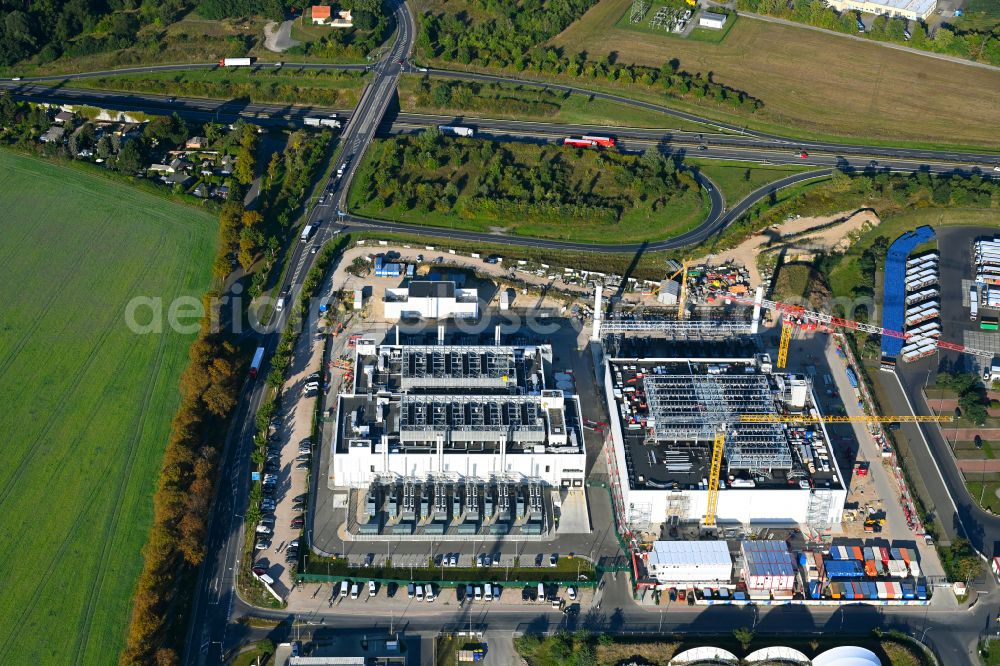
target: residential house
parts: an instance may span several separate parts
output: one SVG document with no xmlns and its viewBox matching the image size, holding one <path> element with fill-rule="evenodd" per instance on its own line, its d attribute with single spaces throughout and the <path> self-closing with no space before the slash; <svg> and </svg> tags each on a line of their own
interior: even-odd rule
<svg viewBox="0 0 1000 666">
<path fill-rule="evenodd" d="M 220 166 L 219 173 L 222 175 L 231 175 L 235 160 L 233 156 L 227 154 L 223 156 L 220 162 Z"/>
<path fill-rule="evenodd" d="M 211 176 L 214 172 L 214 162 L 211 160 L 205 159 L 201 161 L 199 171 L 200 175 L 205 176 Z"/>
<path fill-rule="evenodd" d="M 229 187 L 225 185 L 222 185 L 215 188 L 212 193 L 212 196 L 224 200 L 228 198 L 229 192 Z"/>
<path fill-rule="evenodd" d="M 166 164 L 154 163 L 149 166 L 148 171 L 158 173 L 172 174 L 175 172 L 175 168 L 171 164 Z"/>
<path fill-rule="evenodd" d="M 336 28 L 349 28 L 353 27 L 353 19 L 351 10 L 342 10 L 337 12 L 337 17 L 330 21 L 329 26 Z"/>
<path fill-rule="evenodd" d="M 195 136 L 188 139 L 185 144 L 185 148 L 188 150 L 200 150 L 207 146 L 207 140 L 205 137 Z"/>
<path fill-rule="evenodd" d="M 210 194 L 208 186 L 204 183 L 199 183 L 192 192 L 193 195 L 200 198 L 207 198 Z"/>
<path fill-rule="evenodd" d="M 326 5 L 314 5 L 311 9 L 311 15 L 313 24 L 321 25 L 326 23 L 330 20 L 332 8 Z"/>
<path fill-rule="evenodd" d="M 65 131 L 64 127 L 53 125 L 45 133 L 40 136 L 39 140 L 43 143 L 58 142 L 62 141 Z"/>
<path fill-rule="evenodd" d="M 55 122 L 62 124 L 71 124 L 75 117 L 73 113 L 68 111 L 62 110 L 55 117 Z"/>
<path fill-rule="evenodd" d="M 164 182 L 171 185 L 180 185 L 186 187 L 193 183 L 194 179 L 191 175 L 181 172 L 176 172 L 166 177 Z"/>
</svg>

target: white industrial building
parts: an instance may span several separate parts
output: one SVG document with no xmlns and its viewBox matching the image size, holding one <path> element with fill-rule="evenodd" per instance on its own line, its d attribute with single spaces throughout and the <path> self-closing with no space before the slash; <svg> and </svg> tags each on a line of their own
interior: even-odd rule
<svg viewBox="0 0 1000 666">
<path fill-rule="evenodd" d="M 644 564 L 648 575 L 662 585 L 676 585 L 715 586 L 732 584 L 733 563 L 727 543 L 723 541 L 656 541 L 649 552 L 643 553 Z"/>
<path fill-rule="evenodd" d="M 934 12 L 937 6 L 937 0 L 827 0 L 828 5 L 839 11 L 853 11 L 902 18 L 909 20 L 924 20 Z"/>
<path fill-rule="evenodd" d="M 699 26 L 712 29 L 719 29 L 723 28 L 728 18 L 725 14 L 704 11 L 700 14 L 699 21 Z"/>
<path fill-rule="evenodd" d="M 355 378 L 338 400 L 338 422 L 330 460 L 329 487 L 363 488 L 376 481 L 382 483 L 435 481 L 536 483 L 546 487 L 583 487 L 586 460 L 578 397 L 554 387 L 551 346 L 476 346 L 376 344 L 373 340 L 360 340 L 355 351 Z"/>
<path fill-rule="evenodd" d="M 828 533 L 840 523 L 847 492 L 823 423 L 794 423 L 795 414 L 819 414 L 811 383 L 804 375 L 773 373 L 759 358 L 606 358 L 603 366 L 604 386 L 612 439 L 608 462 L 616 508 L 621 520 L 634 529 L 656 529 L 669 520 L 703 522 L 709 501 L 708 479 L 714 438 L 720 430 L 726 434 L 716 514 L 718 525 L 801 525 L 806 532 Z M 772 420 L 765 422 L 740 422 L 744 413 Z"/>
<path fill-rule="evenodd" d="M 387 320 L 410 319 L 439 319 L 458 318 L 465 319 L 479 317 L 479 304 L 477 290 L 458 288 L 454 281 L 423 281 L 413 280 L 406 287 L 396 288 L 386 288 L 384 296 L 384 315 Z"/>
</svg>

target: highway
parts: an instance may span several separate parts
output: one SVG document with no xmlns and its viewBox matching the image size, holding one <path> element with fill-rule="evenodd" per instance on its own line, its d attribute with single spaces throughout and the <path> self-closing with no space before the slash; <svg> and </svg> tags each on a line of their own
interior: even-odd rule
<svg viewBox="0 0 1000 666">
<path fill-rule="evenodd" d="M 247 382 L 242 390 L 222 456 L 218 477 L 219 485 L 208 528 L 207 557 L 200 570 L 182 663 L 200 665 L 221 662 L 225 647 L 229 645 L 234 608 L 243 605 L 235 591 L 236 577 L 244 541 L 243 517 L 248 499 L 246 491 L 250 470 L 249 458 L 255 427 L 255 416 L 266 390 L 266 381 Z M 340 139 L 338 160 L 347 165 L 341 178 L 335 168 L 322 190 L 330 193 L 340 209 L 353 174 L 395 94 L 401 61 L 409 56 L 415 33 L 414 24 L 404 2 L 398 1 L 394 10 L 398 28 L 395 42 L 387 54 L 372 69 L 372 79 L 364 91 L 354 113 L 343 129 Z M 301 284 L 317 255 L 309 253 L 307 243 L 295 243 L 288 259 L 290 265 L 281 288 L 290 304 L 298 298 Z M 317 242 L 328 239 L 340 231 L 335 226 L 335 215 L 329 206 L 313 207 L 307 223 L 315 225 Z M 272 329 L 259 343 L 267 349 L 266 358 L 270 360 L 290 308 L 285 308 Z M 261 376 L 265 376 L 269 368 L 266 364 L 261 370 Z"/>
</svg>

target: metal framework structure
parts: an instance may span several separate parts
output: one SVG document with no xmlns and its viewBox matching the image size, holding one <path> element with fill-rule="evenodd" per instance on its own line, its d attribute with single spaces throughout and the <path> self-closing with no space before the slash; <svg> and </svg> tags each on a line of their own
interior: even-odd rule
<svg viewBox="0 0 1000 666">
<path fill-rule="evenodd" d="M 713 441 L 711 462 L 708 480 L 708 489 L 707 508 L 703 523 L 707 527 L 714 527 L 716 523 L 717 506 L 718 502 L 722 458 L 726 439 L 724 423 L 716 433 Z"/>
<path fill-rule="evenodd" d="M 702 339 L 708 337 L 727 337 L 752 334 L 752 320 L 718 319 L 701 320 L 645 319 L 638 319 L 619 318 L 602 320 L 600 326 L 601 335 L 628 332 L 661 332 L 670 336 L 674 339 Z"/>
<path fill-rule="evenodd" d="M 649 3 L 644 0 L 633 0 L 633 1 L 630 13 L 630 23 L 640 23 L 649 9 Z"/>
<path fill-rule="evenodd" d="M 782 320 L 782 328 L 780 342 L 775 366 L 779 369 L 784 369 L 787 364 L 788 353 L 792 334 L 792 323 L 786 318 Z"/>
<path fill-rule="evenodd" d="M 739 416 L 747 414 L 776 414 L 773 392 L 766 376 L 757 374 L 745 375 L 709 375 L 677 374 L 673 375 L 645 375 L 642 380 L 656 439 L 662 441 L 695 440 L 711 440 L 722 423 L 740 421 Z"/>
<path fill-rule="evenodd" d="M 767 414 L 741 414 L 738 419 L 742 423 L 836 423 L 871 422 L 885 423 L 896 422 L 953 422 L 953 417 L 948 415 L 940 416 L 896 415 L 827 416 L 791 415 Z"/>
<path fill-rule="evenodd" d="M 433 346 L 429 347 L 408 347 L 399 354 L 401 385 L 404 390 L 414 388 L 469 388 L 473 387 L 502 388 L 517 384 L 518 369 L 523 370 L 524 359 L 513 347 L 465 347 Z"/>
<path fill-rule="evenodd" d="M 750 299 L 736 296 L 728 295 L 728 300 L 742 304 L 759 306 L 774 311 L 788 314 L 809 321 L 813 321 L 827 326 L 862 331 L 905 340 L 912 336 L 908 333 L 864 323 L 815 311 L 810 311 L 798 306 L 762 298 Z M 995 357 L 995 352 L 968 347 L 964 345 L 938 340 L 934 343 L 940 349 L 960 352 L 984 358 L 991 359 Z"/>
</svg>

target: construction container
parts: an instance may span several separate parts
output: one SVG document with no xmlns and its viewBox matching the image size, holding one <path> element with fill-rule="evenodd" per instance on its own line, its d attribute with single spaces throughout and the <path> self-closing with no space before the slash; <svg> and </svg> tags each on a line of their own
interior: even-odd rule
<svg viewBox="0 0 1000 666">
<path fill-rule="evenodd" d="M 827 574 L 830 579 L 849 578 L 860 578 L 865 575 L 864 566 L 862 562 L 858 560 L 828 560 L 825 564 Z"/>
<path fill-rule="evenodd" d="M 921 575 L 921 570 L 919 565 L 916 560 L 910 560 L 907 565 L 910 575 L 916 578 Z"/>
</svg>

